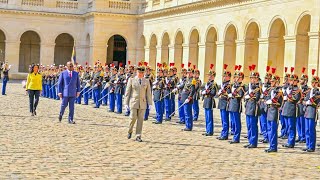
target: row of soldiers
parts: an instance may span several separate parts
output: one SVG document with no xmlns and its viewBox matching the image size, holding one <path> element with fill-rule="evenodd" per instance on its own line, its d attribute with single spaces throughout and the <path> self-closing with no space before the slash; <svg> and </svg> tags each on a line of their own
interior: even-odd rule
<svg viewBox="0 0 320 180">
<path fill-rule="evenodd" d="M 229 134 L 234 135 L 229 144 L 239 143 L 241 131 L 241 113 L 245 113 L 248 132 L 247 136 L 249 143 L 244 147 L 249 148 L 256 148 L 258 144 L 258 120 L 260 125 L 260 130 L 263 137 L 259 142 L 271 144 L 265 152 L 276 152 L 278 148 L 278 120 L 281 124 L 281 133 L 279 137 L 289 141 L 282 146 L 289 148 L 293 148 L 296 142 L 306 143 L 305 151 L 312 153 L 315 149 L 315 128 L 317 109 L 320 94 L 318 89 L 319 79 L 315 74 L 315 70 L 312 70 L 311 87 L 307 85 L 309 79 L 305 72 L 305 68 L 302 69 L 302 74 L 300 78 L 293 73 L 295 68 L 291 68 L 291 73 L 287 73 L 289 68 L 285 68 L 284 82 L 280 86 L 280 78 L 276 73 L 276 68 L 267 67 L 267 72 L 264 78 L 264 82 L 261 81 L 259 73 L 255 71 L 255 65 L 250 65 L 250 82 L 247 86 L 243 82 L 244 74 L 241 70 L 241 66 L 235 66 L 235 72 L 231 80 L 232 74 L 227 69 L 228 65 L 224 65 L 223 82 L 218 86 L 215 82 L 216 74 L 212 63 L 209 70 L 206 74 L 209 80 L 203 84 L 199 78 L 201 72 L 189 63 L 187 68 L 181 65 L 181 72 L 177 72 L 173 62 L 168 65 L 157 63 L 156 78 L 152 73 L 151 67 L 145 62 L 138 64 L 146 67 L 145 77 L 150 80 L 156 112 L 154 124 L 162 124 L 163 120 L 170 121 L 178 110 L 179 121 L 176 123 L 185 124 L 185 131 L 193 131 L 193 121 L 197 121 L 199 116 L 199 100 L 202 99 L 206 123 L 206 132 L 202 135 L 213 136 L 213 108 L 219 108 L 222 122 L 222 130 L 218 140 L 229 140 Z M 80 73 L 82 87 L 81 94 L 76 101 L 80 104 L 83 96 L 85 106 L 89 104 L 89 98 L 93 99 L 96 108 L 109 105 L 109 112 L 122 113 L 122 99 L 128 79 L 135 76 L 135 66 L 130 65 L 130 60 L 125 68 L 120 62 L 118 69 L 112 64 L 104 66 L 98 61 L 92 69 L 86 62 L 85 67 L 77 66 L 76 70 Z M 64 67 L 54 68 L 44 68 L 50 73 L 43 73 L 46 79 L 45 84 L 45 92 L 52 92 L 52 98 L 59 99 L 54 94 L 55 84 L 61 71 Z M 125 112 L 126 117 L 130 114 L 130 109 L 126 107 Z M 145 115 L 147 121 L 149 114 L 148 108 Z M 179 103 L 176 109 L 176 95 Z M 214 102 L 218 97 L 218 105 Z M 299 133 L 296 139 L 296 132 Z"/>
</svg>

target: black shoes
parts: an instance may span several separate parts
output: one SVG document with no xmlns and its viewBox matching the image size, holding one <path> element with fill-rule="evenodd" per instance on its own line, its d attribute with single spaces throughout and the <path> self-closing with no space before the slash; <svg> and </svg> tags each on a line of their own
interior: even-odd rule
<svg viewBox="0 0 320 180">
<path fill-rule="evenodd" d="M 250 149 L 251 148 L 257 148 L 257 145 L 253 145 L 251 144 L 248 146 L 246 147 Z"/>
<path fill-rule="evenodd" d="M 228 137 L 217 137 L 218 140 L 228 140 Z"/>
<path fill-rule="evenodd" d="M 69 124 L 77 124 L 73 121 L 69 121 Z"/>
<path fill-rule="evenodd" d="M 36 110 L 34 110 L 34 115 L 37 115 Z"/>
<path fill-rule="evenodd" d="M 63 121 L 62 120 L 62 116 L 60 114 L 59 116 L 59 122 Z"/>
<path fill-rule="evenodd" d="M 266 153 L 270 153 L 277 152 L 277 150 L 273 149 L 266 149 L 265 151 Z"/>
<path fill-rule="evenodd" d="M 182 129 L 182 131 L 193 131 L 191 129 L 185 128 L 186 129 Z"/>
<path fill-rule="evenodd" d="M 232 144 L 236 144 L 241 143 L 239 141 L 235 141 L 233 140 L 228 143 Z"/>
<path fill-rule="evenodd" d="M 315 150 L 313 149 L 303 148 L 302 151 L 309 152 L 315 152 Z"/>
<path fill-rule="evenodd" d="M 201 135 L 208 136 L 213 136 L 213 134 L 211 133 L 204 133 Z"/>
<path fill-rule="evenodd" d="M 128 133 L 128 134 L 127 138 L 130 139 L 131 139 L 132 135 L 132 133 Z"/>
<path fill-rule="evenodd" d="M 34 116 L 34 114 L 35 113 L 31 112 L 31 116 Z"/>
<path fill-rule="evenodd" d="M 260 140 L 259 141 L 259 142 L 263 143 L 267 143 L 270 142 L 266 139 L 262 139 Z"/>
<path fill-rule="evenodd" d="M 293 145 L 285 144 L 281 146 L 284 146 L 282 147 L 290 148 L 294 148 L 294 146 Z"/>
<path fill-rule="evenodd" d="M 170 118 L 166 118 L 165 121 L 171 121 L 171 119 Z"/>
<path fill-rule="evenodd" d="M 162 124 L 162 122 L 155 121 L 155 122 L 152 123 L 154 124 Z"/>
<path fill-rule="evenodd" d="M 112 110 L 108 110 L 108 112 L 115 112 Z"/>
<path fill-rule="evenodd" d="M 136 140 L 138 142 L 142 142 L 142 141 L 141 137 L 137 137 Z"/>
</svg>

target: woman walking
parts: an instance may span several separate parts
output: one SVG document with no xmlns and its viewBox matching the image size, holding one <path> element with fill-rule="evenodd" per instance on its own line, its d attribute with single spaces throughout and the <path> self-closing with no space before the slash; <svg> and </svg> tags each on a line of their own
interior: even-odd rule
<svg viewBox="0 0 320 180">
<path fill-rule="evenodd" d="M 38 71 L 40 66 L 35 64 L 31 66 L 31 69 L 29 74 L 28 74 L 26 86 L 26 91 L 28 92 L 29 96 L 30 111 L 31 115 L 32 116 L 36 115 L 36 110 L 39 100 L 40 93 L 42 89 L 42 76 Z"/>
</svg>

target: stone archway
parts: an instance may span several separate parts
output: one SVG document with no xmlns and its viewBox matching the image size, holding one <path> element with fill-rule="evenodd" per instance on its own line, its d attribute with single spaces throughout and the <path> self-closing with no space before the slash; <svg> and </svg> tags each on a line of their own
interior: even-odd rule
<svg viewBox="0 0 320 180">
<path fill-rule="evenodd" d="M 196 65 L 196 68 L 198 68 L 198 63 L 199 47 L 199 33 L 197 29 L 194 29 L 191 33 L 189 43 L 189 62 L 193 63 L 192 64 L 192 65 Z"/>
<path fill-rule="evenodd" d="M 6 37 L 3 31 L 0 29 L 0 62 L 4 62 L 5 60 L 5 43 Z"/>
<path fill-rule="evenodd" d="M 248 77 L 250 74 L 249 66 L 253 64 L 254 64 L 258 67 L 259 46 L 258 37 L 259 39 L 259 27 L 257 23 L 256 22 L 252 22 L 248 25 L 247 30 L 245 36 L 245 47 L 244 64 L 243 71 L 245 75 L 245 77 Z M 244 78 L 247 79 L 249 78 Z"/>
<path fill-rule="evenodd" d="M 308 69 L 309 49 L 309 38 L 308 33 L 310 30 L 310 23 L 311 17 L 310 15 L 306 15 L 302 17 L 298 23 L 298 25 L 296 35 L 296 50 L 295 63 L 295 67 L 298 68 L 295 72 L 300 76 L 302 72 L 301 70 L 304 66 L 306 69 L 305 73 L 308 73 Z"/>
<path fill-rule="evenodd" d="M 284 60 L 285 40 L 284 42 L 285 29 L 284 22 L 280 19 L 276 19 L 272 24 L 270 29 L 269 36 L 269 41 L 268 56 L 268 60 L 272 67 L 276 67 L 277 69 L 278 75 L 282 78 L 283 78 L 284 66 Z"/>
<path fill-rule="evenodd" d="M 213 27 L 211 27 L 208 32 L 206 37 L 205 50 L 205 59 L 204 74 L 208 72 L 210 69 L 210 64 L 212 64 L 216 65 L 216 61 L 217 43 L 216 45 L 217 37 L 217 32 L 215 28 Z M 206 76 L 204 76 L 204 81 L 205 83 L 208 79 L 208 77 Z M 214 69 L 216 68 L 214 65 Z"/>
<path fill-rule="evenodd" d="M 170 41 L 168 33 L 166 32 L 163 36 L 162 40 L 161 51 L 161 63 L 162 63 L 166 62 L 164 63 L 169 64 L 169 47 Z"/>
<path fill-rule="evenodd" d="M 40 37 L 36 32 L 32 31 L 28 31 L 24 33 L 23 33 L 20 39 L 19 61 L 19 72 L 28 72 L 29 70 L 29 65 L 33 63 L 39 64 L 40 62 L 40 45 L 41 41 Z"/>
<path fill-rule="evenodd" d="M 156 65 L 157 49 L 157 38 L 155 34 L 154 33 L 151 37 L 150 41 L 149 52 L 149 65 L 152 69 L 156 69 Z"/>
<path fill-rule="evenodd" d="M 66 33 L 61 33 L 63 34 L 58 35 L 55 41 L 54 60 L 55 65 L 65 65 L 67 62 L 71 60 L 71 58 L 73 50 L 74 43 L 74 39 L 70 34 Z"/>
<path fill-rule="evenodd" d="M 119 35 L 115 35 L 108 39 L 107 56 L 107 64 L 111 64 L 112 63 L 116 66 L 118 66 L 121 62 L 125 67 L 127 60 L 127 43 L 123 36 Z"/>
<path fill-rule="evenodd" d="M 230 24 L 225 32 L 224 52 L 224 56 L 223 60 L 224 64 L 228 64 L 228 70 L 230 70 L 233 75 L 234 69 L 234 68 L 236 60 L 236 47 L 237 33 L 235 26 L 231 24 L 231 26 Z"/>
<path fill-rule="evenodd" d="M 181 70 L 181 65 L 183 61 L 183 48 L 182 44 L 184 43 L 184 39 L 183 35 L 181 31 L 179 31 L 176 35 L 175 39 L 174 50 L 174 61 L 176 68 L 177 66 L 177 71 L 180 72 Z M 183 68 L 187 68 L 187 65 L 183 65 L 186 66 Z"/>
</svg>

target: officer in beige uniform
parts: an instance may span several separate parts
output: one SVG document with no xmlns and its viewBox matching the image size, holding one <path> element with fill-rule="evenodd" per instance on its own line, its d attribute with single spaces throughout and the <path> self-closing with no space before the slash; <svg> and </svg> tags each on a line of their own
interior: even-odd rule
<svg viewBox="0 0 320 180">
<path fill-rule="evenodd" d="M 139 62 L 139 66 L 137 69 L 137 74 L 136 76 L 129 79 L 126 89 L 125 96 L 125 101 L 124 101 L 126 108 L 130 108 L 130 117 L 131 121 L 128 133 L 128 139 L 130 139 L 132 135 L 134 125 L 137 120 L 136 133 L 136 141 L 141 142 L 142 142 L 141 137 L 142 128 L 144 119 L 144 115 L 147 108 L 147 104 L 149 105 L 149 109 L 150 109 L 152 104 L 152 100 L 151 89 L 149 80 L 145 79 L 144 76 L 145 67 L 140 63 Z"/>
</svg>

